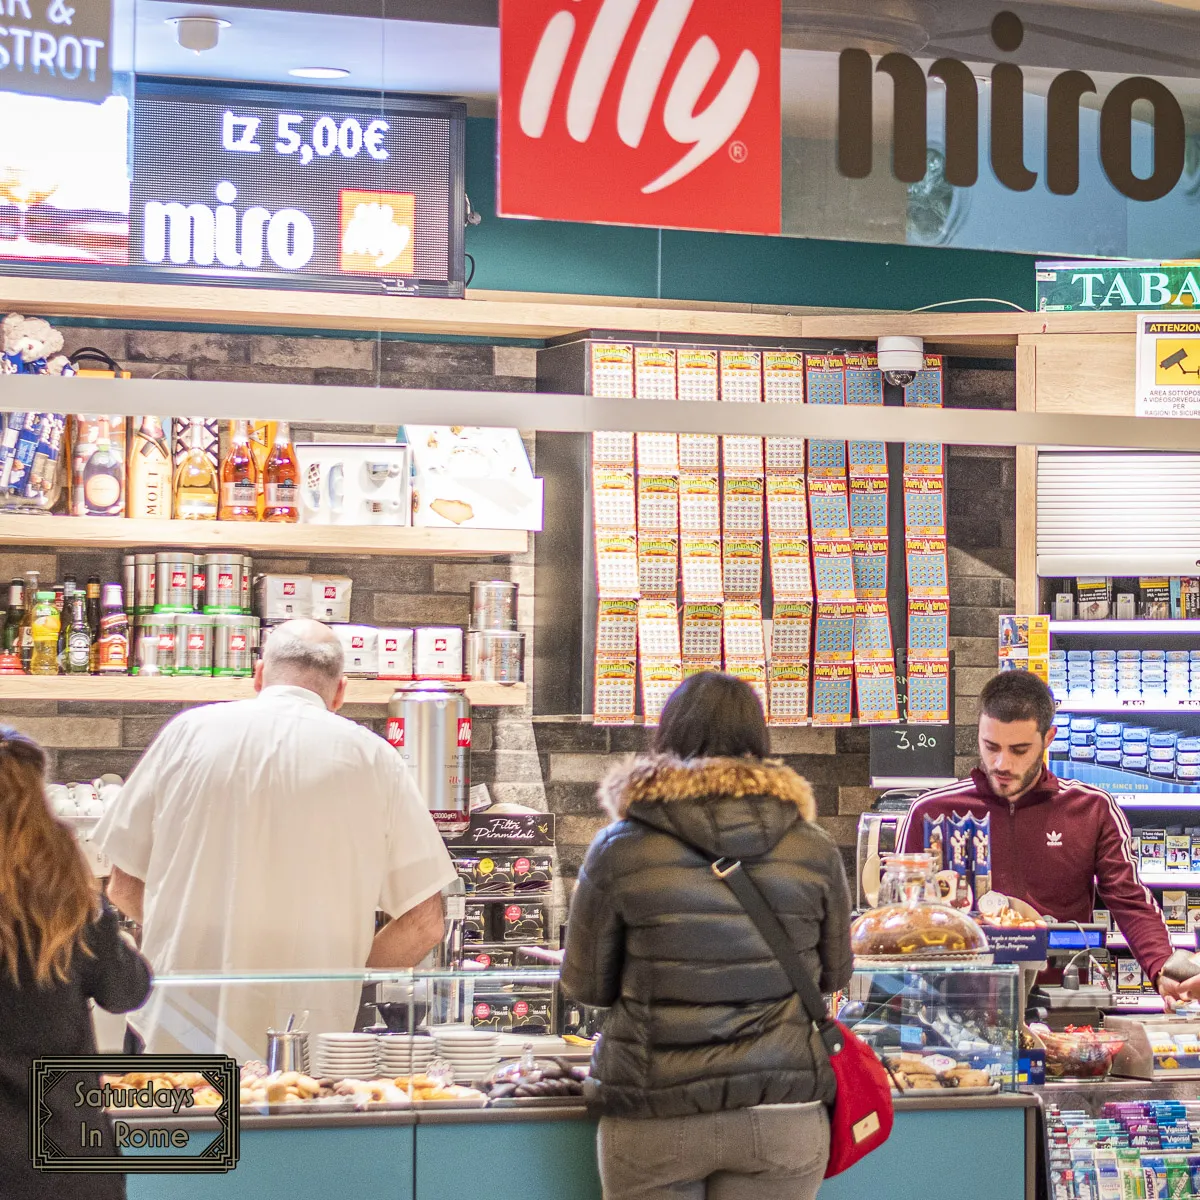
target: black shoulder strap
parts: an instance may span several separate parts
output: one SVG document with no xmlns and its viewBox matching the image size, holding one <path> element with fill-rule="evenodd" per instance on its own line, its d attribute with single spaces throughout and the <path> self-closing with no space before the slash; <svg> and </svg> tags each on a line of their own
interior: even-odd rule
<svg viewBox="0 0 1200 1200">
<path fill-rule="evenodd" d="M 827 1014 L 826 1007 L 818 986 L 810 977 L 783 924 L 771 909 L 758 886 L 746 871 L 740 860 L 713 856 L 676 832 L 643 822 L 638 822 L 676 839 L 709 863 L 713 874 L 731 890 L 778 961 L 798 995 L 808 1015 L 831 1053 L 840 1052 L 842 1039 L 839 1029 Z"/>
</svg>

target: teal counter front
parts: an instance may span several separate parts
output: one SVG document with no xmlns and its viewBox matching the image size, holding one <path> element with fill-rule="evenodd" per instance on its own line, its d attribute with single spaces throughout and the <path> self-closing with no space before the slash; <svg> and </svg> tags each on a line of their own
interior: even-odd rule
<svg viewBox="0 0 1200 1200">
<path fill-rule="evenodd" d="M 323 1196 L 335 1200 L 536 1200 L 601 1200 L 595 1156 L 595 1123 L 579 1108 L 541 1108 L 518 1110 L 446 1110 L 396 1114 L 308 1115 L 242 1118 L 240 1166 L 228 1175 L 129 1175 L 128 1200 L 293 1200 L 297 1196 Z M 887 1144 L 851 1170 L 823 1184 L 819 1200 L 860 1200 L 867 1196 L 907 1200 L 1034 1200 L 1037 1098 L 1021 1093 L 987 1097 L 897 1100 L 895 1129 Z"/>
</svg>

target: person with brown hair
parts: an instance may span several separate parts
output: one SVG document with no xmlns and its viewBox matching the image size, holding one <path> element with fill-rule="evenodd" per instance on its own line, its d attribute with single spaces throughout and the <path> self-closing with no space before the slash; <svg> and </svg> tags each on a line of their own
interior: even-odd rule
<svg viewBox="0 0 1200 1200">
<path fill-rule="evenodd" d="M 11 728 L 0 726 L 0 1196 L 7 1200 L 120 1200 L 126 1195 L 124 1175 L 42 1173 L 34 1170 L 30 1156 L 30 1067 L 35 1057 L 96 1054 L 89 1000 L 114 1013 L 130 1011 L 143 1003 L 150 991 L 150 968 L 120 928 L 116 911 L 103 900 L 71 831 L 52 816 L 45 794 L 46 755 L 37 743 Z M 73 1106 L 56 1111 L 46 1127 L 47 1135 L 76 1154 L 116 1155 L 111 1124 L 100 1110 Z M 104 1130 L 103 1147 L 93 1151 L 79 1147 L 79 1122 Z M 98 1075 L 84 1077 L 86 1087 L 99 1087 Z"/>
<path fill-rule="evenodd" d="M 562 982 L 564 991 L 586 1005 L 608 1008 L 592 1071 L 600 1121 L 597 1148 L 605 1200 L 814 1200 L 830 1153 L 826 1104 L 835 1099 L 836 1083 L 823 1043 L 782 966 L 735 895 L 716 874 L 713 860 L 740 860 L 785 929 L 815 983 L 825 994 L 845 987 L 851 976 L 848 887 L 839 850 L 815 822 L 816 808 L 810 784 L 770 755 L 764 712 L 753 689 L 732 676 L 707 671 L 687 679 L 666 702 L 651 754 L 617 770 L 601 785 L 601 806 L 615 820 L 594 839 L 581 871 L 569 918 Z"/>
</svg>

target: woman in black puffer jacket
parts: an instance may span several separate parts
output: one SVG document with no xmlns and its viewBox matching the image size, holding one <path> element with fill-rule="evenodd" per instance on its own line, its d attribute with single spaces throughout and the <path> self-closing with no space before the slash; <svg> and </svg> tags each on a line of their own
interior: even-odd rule
<svg viewBox="0 0 1200 1200">
<path fill-rule="evenodd" d="M 815 821 L 815 804 L 809 783 L 781 763 L 771 761 L 762 707 L 748 684 L 729 676 L 708 671 L 685 680 L 665 705 L 652 754 L 612 774 L 601 787 L 600 803 L 615 820 L 590 846 L 572 903 L 562 981 L 565 990 L 583 1004 L 609 1008 L 593 1063 L 600 1109 L 599 1159 L 606 1200 L 705 1200 L 812 1200 L 821 1182 L 828 1155 L 827 1104 L 834 1098 L 835 1082 L 826 1053 L 786 975 L 733 894 L 713 873 L 708 862 L 674 834 L 710 853 L 742 860 L 825 992 L 843 988 L 850 980 L 849 894 L 841 855 Z"/>
</svg>

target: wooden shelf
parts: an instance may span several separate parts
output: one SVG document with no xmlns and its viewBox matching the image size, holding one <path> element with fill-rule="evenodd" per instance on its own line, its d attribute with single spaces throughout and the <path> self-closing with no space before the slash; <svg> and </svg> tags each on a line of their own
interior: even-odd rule
<svg viewBox="0 0 1200 1200">
<path fill-rule="evenodd" d="M 485 556 L 519 554 L 528 550 L 528 534 L 524 531 L 416 527 L 295 525 L 254 522 L 184 521 L 0 514 L 0 544 L 35 546 L 66 546 L 119 548 L 161 546 L 222 550 L 237 548 L 245 551 L 340 556 L 363 554 L 402 555 Z"/>
<path fill-rule="evenodd" d="M 165 702 L 200 704 L 251 698 L 254 694 L 252 680 L 247 678 L 106 676 L 0 676 L 0 700 L 22 701 Z M 467 696 L 474 706 L 522 706 L 527 700 L 527 684 L 510 685 L 473 681 L 465 683 Z M 401 684 L 398 680 L 350 679 L 345 699 L 346 705 L 385 705 Z"/>
</svg>

